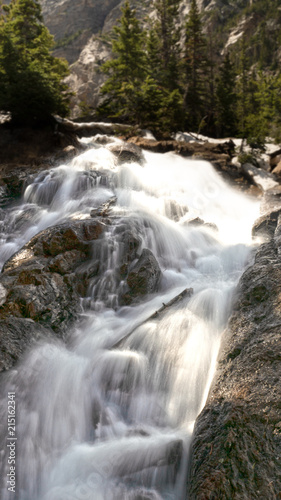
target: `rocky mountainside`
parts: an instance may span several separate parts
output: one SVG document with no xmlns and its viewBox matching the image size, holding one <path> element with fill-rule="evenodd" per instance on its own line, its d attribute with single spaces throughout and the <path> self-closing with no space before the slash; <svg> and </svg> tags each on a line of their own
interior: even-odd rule
<svg viewBox="0 0 281 500">
<path fill-rule="evenodd" d="M 89 108 L 95 108 L 99 101 L 99 89 L 104 80 L 104 75 L 99 72 L 100 65 L 110 56 L 110 44 L 108 40 L 108 35 L 119 18 L 124 0 L 84 0 L 80 2 L 73 0 L 41 0 L 44 19 L 47 26 L 55 38 L 56 44 L 55 55 L 65 57 L 71 65 L 71 74 L 67 81 L 76 94 L 73 100 L 73 116 L 77 118 L 81 113 L 80 103 Z M 279 48 L 279 29 L 281 18 L 281 0 L 270 0 L 270 2 L 246 0 L 198 0 L 198 5 L 201 11 L 206 33 L 212 37 L 212 51 L 215 58 L 220 58 L 228 49 L 233 50 L 244 34 L 247 42 L 247 51 L 251 62 L 255 63 L 261 59 L 274 69 L 281 60 L 281 52 Z M 136 10 L 140 19 L 144 20 L 148 16 L 153 16 L 153 3 L 146 0 L 134 0 L 130 2 Z M 190 6 L 190 0 L 183 0 L 181 8 L 181 18 L 183 23 Z"/>
</svg>

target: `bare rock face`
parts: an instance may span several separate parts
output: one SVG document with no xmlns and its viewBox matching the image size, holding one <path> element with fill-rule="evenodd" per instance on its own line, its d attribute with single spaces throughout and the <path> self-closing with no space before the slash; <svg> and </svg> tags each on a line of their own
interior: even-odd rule
<svg viewBox="0 0 281 500">
<path fill-rule="evenodd" d="M 74 62 L 92 34 L 97 33 L 103 28 L 105 20 L 108 14 L 114 7 L 120 3 L 120 0 L 84 0 L 79 2 L 71 0 L 41 0 L 42 10 L 44 20 L 50 31 L 54 36 L 58 47 L 55 55 L 67 57 L 70 63 Z"/>
<path fill-rule="evenodd" d="M 229 499 L 236 500 L 247 499 L 256 500 L 264 498 L 275 499 L 281 498 L 281 469 L 280 465 L 281 447 L 281 414 L 280 410 L 281 392 L 280 380 L 281 374 L 281 338 L 280 334 L 281 314 L 280 300 L 281 296 L 281 225 L 280 215 L 275 213 L 260 222 L 255 231 L 267 231 L 267 236 L 272 238 L 258 250 L 254 264 L 246 270 L 240 281 L 237 292 L 237 301 L 224 338 L 220 354 L 217 373 L 210 392 L 207 403 L 196 421 L 192 453 L 188 499 L 193 500 Z"/>
</svg>

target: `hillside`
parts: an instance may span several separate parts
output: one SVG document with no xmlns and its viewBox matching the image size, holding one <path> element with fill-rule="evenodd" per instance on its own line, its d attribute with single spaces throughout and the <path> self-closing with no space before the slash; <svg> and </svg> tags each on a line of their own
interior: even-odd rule
<svg viewBox="0 0 281 500">
<path fill-rule="evenodd" d="M 55 55 L 65 57 L 71 65 L 71 75 L 68 80 L 71 87 L 76 93 L 73 103 L 73 116 L 79 116 L 81 110 L 79 106 L 81 102 L 89 108 L 95 107 L 99 101 L 98 89 L 104 80 L 104 76 L 99 72 L 100 65 L 110 56 L 110 44 L 108 40 L 108 35 L 120 16 L 120 9 L 125 0 L 86 0 L 79 2 L 72 0 L 41 0 L 42 8 L 45 22 L 56 41 Z M 265 67 L 272 71 L 276 70 L 281 61 L 281 53 L 280 44 L 281 0 L 222 0 L 198 0 L 198 5 L 201 11 L 205 31 L 211 41 L 212 56 L 218 61 L 227 51 L 231 51 L 238 56 L 239 52 L 237 48 L 243 36 L 245 37 L 247 56 L 251 64 L 260 67 Z M 133 0 L 131 5 L 136 9 L 139 18 L 145 20 L 146 16 L 153 16 L 153 4 L 147 0 Z M 183 0 L 181 8 L 181 18 L 183 24 L 190 5 L 190 0 Z"/>
</svg>

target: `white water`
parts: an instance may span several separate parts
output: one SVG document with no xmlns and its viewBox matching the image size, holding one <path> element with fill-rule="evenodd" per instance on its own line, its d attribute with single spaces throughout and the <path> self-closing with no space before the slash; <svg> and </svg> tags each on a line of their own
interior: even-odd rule
<svg viewBox="0 0 281 500">
<path fill-rule="evenodd" d="M 93 280 L 84 303 L 85 311 L 83 324 L 70 332 L 67 343 L 40 344 L 27 354 L 21 365 L 5 376 L 2 385 L 1 417 L 2 423 L 2 500 L 178 500 L 184 499 L 188 451 L 194 420 L 204 405 L 213 374 L 221 335 L 230 313 L 233 290 L 248 260 L 251 247 L 251 226 L 258 214 L 258 204 L 229 188 L 208 163 L 183 159 L 173 154 L 158 155 L 146 152 L 144 165 L 134 163 L 117 166 L 114 156 L 105 148 L 96 145 L 72 161 L 37 177 L 26 189 L 22 205 L 11 207 L 2 223 L 0 258 L 3 262 L 35 234 L 44 228 L 67 219 L 88 217 L 90 210 L 115 195 L 118 201 L 112 212 L 115 222 L 107 230 L 93 254 L 93 259 L 100 259 L 101 273 Z M 119 297 L 126 284 L 118 282 L 115 271 L 122 256 L 122 226 L 133 231 L 141 239 L 141 248 L 151 248 L 162 269 L 161 289 L 137 305 L 119 307 Z M 9 493 L 6 485 L 7 475 L 6 421 L 7 391 L 16 392 L 17 416 L 17 494 Z M 194 288 L 193 296 L 170 308 L 160 319 L 148 321 L 136 328 L 145 319 L 185 288 Z M 217 224 L 218 231 L 206 226 L 194 227 L 187 225 L 188 220 L 198 216 L 206 222 Z M 110 348 L 134 328 L 134 333 L 125 340 L 120 348 Z M 182 455 L 181 463 L 174 457 Z"/>
</svg>

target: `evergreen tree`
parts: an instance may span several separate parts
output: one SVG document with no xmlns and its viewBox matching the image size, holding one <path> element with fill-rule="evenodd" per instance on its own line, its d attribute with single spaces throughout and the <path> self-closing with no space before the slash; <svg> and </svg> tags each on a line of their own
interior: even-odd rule
<svg viewBox="0 0 281 500">
<path fill-rule="evenodd" d="M 241 149 L 243 149 L 243 143 L 246 138 L 246 132 L 245 121 L 248 109 L 249 85 L 249 62 L 246 53 L 246 45 L 244 35 L 241 42 L 240 57 L 238 76 L 237 87 L 238 105 L 237 109 L 238 117 L 238 131 L 242 138 L 242 142 Z"/>
<path fill-rule="evenodd" d="M 175 90 L 179 87 L 180 69 L 180 39 L 179 18 L 179 12 L 180 0 L 156 0 L 155 5 L 156 15 L 157 17 L 153 27 L 151 36 L 155 45 L 159 49 L 158 56 L 158 61 L 154 60 L 156 64 L 154 67 L 155 74 L 155 78 L 159 80 L 164 87 L 171 91 Z M 148 61 L 152 63 L 151 52 L 148 46 Z"/>
<path fill-rule="evenodd" d="M 34 0 L 14 0 L 8 5 L 2 6 L 2 15 L 0 21 L 0 72 L 1 76 L 0 93 L 0 110 L 11 112 L 14 121 L 22 123 L 31 123 L 35 121 L 47 121 L 53 113 L 57 113 L 64 116 L 68 113 L 70 93 L 67 92 L 67 85 L 61 81 L 68 73 L 68 67 L 67 62 L 52 56 L 50 52 L 54 45 L 53 38 L 43 23 L 40 4 Z"/>
<path fill-rule="evenodd" d="M 184 67 L 186 80 L 184 101 L 185 111 L 187 114 L 187 125 L 190 127 L 198 127 L 203 119 L 206 112 L 206 85 L 208 74 L 208 63 L 206 53 L 206 39 L 202 31 L 202 25 L 199 11 L 196 0 L 192 0 L 188 17 L 185 29 L 185 42 Z"/>
<path fill-rule="evenodd" d="M 265 142 L 266 136 L 270 134 L 275 135 L 274 126 L 279 122 L 280 126 L 280 119 L 277 118 L 280 110 L 278 99 L 278 95 L 280 94 L 279 79 L 275 76 L 259 71 L 258 74 L 253 73 L 249 81 L 249 87 L 248 106 L 245 118 L 245 135 L 249 144 L 257 148 L 263 148 Z"/>
<path fill-rule="evenodd" d="M 121 117 L 132 122 L 136 121 L 136 102 L 141 86 L 147 75 L 145 45 L 145 36 L 137 19 L 135 13 L 131 8 L 128 0 L 127 0 L 122 9 L 122 16 L 118 25 L 113 28 L 115 38 L 112 40 L 112 48 L 113 58 L 105 62 L 101 69 L 109 77 L 101 89 L 101 93 L 106 95 L 106 99 L 99 108 L 99 113 L 106 113 L 109 117 L 114 118 Z"/>
<path fill-rule="evenodd" d="M 231 61 L 229 53 L 227 53 L 221 66 L 219 69 L 219 74 L 216 91 L 217 107 L 216 105 L 217 111 L 216 121 L 218 136 L 225 137 L 237 134 L 237 107 L 236 84 L 236 74 L 233 63 Z"/>
<path fill-rule="evenodd" d="M 97 108 L 98 115 L 106 116 L 112 119 L 120 119 L 143 127 L 152 129 L 154 133 L 160 135 L 168 131 L 175 130 L 181 115 L 182 102 L 179 91 L 166 88 L 157 72 L 157 64 L 159 60 L 159 41 L 155 31 L 151 30 L 148 36 L 142 31 L 134 10 L 132 10 L 127 0 L 122 10 L 122 15 L 118 26 L 114 27 L 114 37 L 112 41 L 113 57 L 104 63 L 102 70 L 108 77 L 100 92 L 105 95 L 107 99 Z"/>
</svg>

